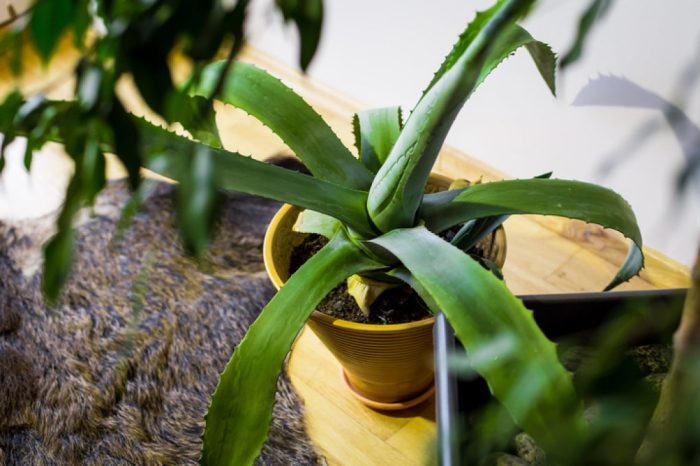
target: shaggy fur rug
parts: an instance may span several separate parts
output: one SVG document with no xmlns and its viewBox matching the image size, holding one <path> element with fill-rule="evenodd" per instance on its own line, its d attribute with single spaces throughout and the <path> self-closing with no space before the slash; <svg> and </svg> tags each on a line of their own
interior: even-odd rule
<svg viewBox="0 0 700 466">
<path fill-rule="evenodd" d="M 219 214 L 220 220 L 207 264 L 199 267 L 183 253 L 175 226 L 172 185 L 158 184 L 119 241 L 115 239 L 115 229 L 128 195 L 125 182 L 114 182 L 100 195 L 97 204 L 76 229 L 76 250 L 72 276 L 55 309 L 48 310 L 40 293 L 41 245 L 51 233 L 52 219 L 0 226 L 0 464 L 21 465 L 97 464 L 101 465 L 194 464 L 198 459 L 205 411 L 219 375 L 237 343 L 274 291 L 264 271 L 261 249 L 265 227 L 279 204 L 242 195 L 224 194 Z M 259 464 L 316 464 L 322 462 L 304 431 L 302 405 L 285 376 L 279 383 L 273 424 Z"/>
</svg>

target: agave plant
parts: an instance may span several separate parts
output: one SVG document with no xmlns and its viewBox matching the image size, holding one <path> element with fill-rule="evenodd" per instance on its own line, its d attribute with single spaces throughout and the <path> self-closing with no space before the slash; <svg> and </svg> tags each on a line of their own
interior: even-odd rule
<svg viewBox="0 0 700 466">
<path fill-rule="evenodd" d="M 293 341 L 316 306 L 334 288 L 349 277 L 370 275 L 375 280 L 402 281 L 410 285 L 434 312 L 443 312 L 470 355 L 488 355 L 471 361 L 516 423 L 552 452 L 563 437 L 573 440 L 584 436 L 585 425 L 571 379 L 557 359 L 555 345 L 544 336 L 525 307 L 508 289 L 504 282 L 464 252 L 513 214 L 557 215 L 592 222 L 619 231 L 631 240 L 630 254 L 608 289 L 636 275 L 643 265 L 641 235 L 630 207 L 617 193 L 593 184 L 544 177 L 477 184 L 436 194 L 424 194 L 426 182 L 452 122 L 467 99 L 494 68 L 518 48 L 526 47 L 550 91 L 555 92 L 555 57 L 550 48 L 515 23 L 527 13 L 535 0 L 500 0 L 492 7 L 476 15 L 445 59 L 404 123 L 399 107 L 370 110 L 356 115 L 353 121 L 359 157 L 355 157 L 314 110 L 282 82 L 253 65 L 236 62 L 223 81 L 226 61 L 205 66 L 198 81 L 186 84 L 194 98 L 211 95 L 216 88 L 219 100 L 244 110 L 278 134 L 310 170 L 311 177 L 177 135 L 133 116 L 148 169 L 183 182 L 184 213 L 210 208 L 215 189 L 230 189 L 286 202 L 306 209 L 298 224 L 301 230 L 325 235 L 331 240 L 289 278 L 260 314 L 234 352 L 220 378 L 207 415 L 202 456 L 203 464 L 251 465 L 259 454 L 268 432 L 275 396 L 276 382 Z M 442 231 L 462 225 L 450 243 L 438 236 Z M 513 385 L 512 380 L 524 380 L 528 383 Z"/>
<path fill-rule="evenodd" d="M 250 464 L 256 459 L 267 435 L 275 396 L 276 382 L 292 343 L 313 310 L 329 292 L 348 277 L 368 275 L 404 281 L 414 289 L 433 311 L 444 313 L 469 353 L 481 354 L 500 341 L 498 354 L 472 362 L 518 425 L 554 451 L 554 440 L 582 438 L 585 426 L 570 376 L 558 361 L 554 344 L 544 337 L 529 312 L 504 283 L 464 252 L 513 214 L 557 215 L 587 221 L 617 230 L 631 239 L 630 255 L 607 289 L 635 276 L 642 267 L 641 238 L 633 212 L 620 196 L 606 188 L 582 182 L 541 178 L 484 183 L 434 194 L 424 194 L 426 182 L 448 131 L 463 104 L 483 80 L 505 58 L 521 46 L 527 48 L 547 86 L 554 92 L 555 55 L 516 23 L 534 2 L 525 0 L 504 0 L 476 16 L 452 49 L 404 123 L 399 108 L 382 108 L 359 113 L 353 121 L 359 158 L 355 158 L 311 107 L 280 81 L 253 65 L 237 62 L 224 84 L 220 99 L 249 113 L 278 134 L 312 172 L 310 177 L 181 138 L 142 122 L 142 128 L 149 133 L 150 168 L 175 179 L 193 164 L 200 173 L 216 179 L 217 186 L 284 201 L 306 209 L 297 225 L 300 230 L 326 235 L 331 241 L 295 272 L 264 309 L 236 350 L 221 376 L 207 415 L 202 458 L 204 464 Z M 218 81 L 223 64 L 215 62 L 204 70 L 201 80 L 191 87 L 193 95 L 207 96 Z M 438 236 L 442 231 L 462 224 L 451 243 Z M 513 386 L 512 380 L 528 380 L 527 386 Z"/>
</svg>

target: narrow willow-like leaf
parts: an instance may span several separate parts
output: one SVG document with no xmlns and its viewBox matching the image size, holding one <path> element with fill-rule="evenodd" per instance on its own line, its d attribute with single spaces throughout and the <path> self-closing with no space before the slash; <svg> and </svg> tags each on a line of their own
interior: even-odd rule
<svg viewBox="0 0 700 466">
<path fill-rule="evenodd" d="M 582 407 L 576 396 L 570 375 L 559 362 L 554 344 L 548 340 L 537 326 L 532 316 L 519 299 L 512 295 L 505 284 L 467 255 L 422 227 L 392 231 L 369 242 L 392 252 L 410 272 L 413 279 L 408 281 L 425 300 L 446 316 L 468 353 L 482 353 L 496 339 L 506 342 L 499 351 L 472 363 L 477 371 L 486 379 L 493 394 L 508 411 L 516 423 L 535 438 L 549 452 L 555 453 L 564 446 L 574 449 L 584 434 Z"/>
<path fill-rule="evenodd" d="M 355 137 L 355 144 L 358 150 L 362 163 L 375 174 L 384 162 L 389 154 L 402 129 L 402 121 L 401 108 L 397 106 L 384 108 L 372 109 L 356 114 L 353 119 L 353 129 Z"/>
<path fill-rule="evenodd" d="M 342 143 L 318 113 L 291 89 L 265 71 L 251 64 L 235 61 L 227 77 L 218 99 L 246 111 L 276 133 L 304 163 L 315 177 L 337 184 L 357 189 L 366 189 L 370 186 L 372 178 L 371 174 L 352 154 Z M 224 62 L 218 62 L 204 67 L 199 82 L 189 90 L 192 94 L 206 96 L 210 95 L 224 66 Z"/>
<path fill-rule="evenodd" d="M 631 207 L 621 196 L 609 189 L 585 182 L 550 179 L 529 179 L 525 180 L 511 180 L 481 184 L 473 186 L 459 194 L 450 202 L 425 204 L 421 210 L 420 216 L 431 231 L 441 231 L 451 226 L 473 219 L 502 215 L 525 214 L 555 215 L 598 224 L 618 231 L 633 241 L 633 247 L 628 260 L 613 281 L 606 289 L 628 280 L 639 272 L 643 266 L 641 234 Z"/>
<path fill-rule="evenodd" d="M 477 27 L 477 31 L 456 57 L 453 65 L 444 71 L 420 100 L 413 111 L 387 159 L 378 172 L 371 186 L 368 201 L 368 211 L 375 225 L 382 231 L 411 226 L 414 221 L 416 212 L 422 199 L 424 187 L 437 155 L 456 116 L 466 100 L 483 77 L 500 62 L 501 57 L 513 50 L 513 45 L 506 39 L 511 37 L 515 21 L 532 5 L 533 1 L 523 0 L 508 0 L 498 4 L 496 8 L 489 11 L 490 17 Z"/>
<path fill-rule="evenodd" d="M 332 216 L 362 234 L 373 236 L 373 231 L 366 214 L 366 201 L 367 193 L 338 185 L 221 149 L 209 148 L 220 188 L 243 192 L 285 202 Z M 182 168 L 196 153 L 199 143 L 177 135 L 139 119 L 137 120 L 147 159 L 145 163 L 148 168 L 164 176 L 177 180 L 181 177 Z"/>
<path fill-rule="evenodd" d="M 286 357 L 296 336 L 313 310 L 328 292 L 350 275 L 383 267 L 370 259 L 358 248 L 349 241 L 342 230 L 323 248 L 300 268 L 279 291 L 262 311 L 234 352 L 220 379 L 207 414 L 201 463 L 208 466 L 219 465 L 241 466 L 253 464 L 265 441 L 271 420 L 276 388 L 276 382 Z"/>
<path fill-rule="evenodd" d="M 186 167 L 187 172 L 181 174 L 177 192 L 177 219 L 180 233 L 186 249 L 197 257 L 203 257 L 210 240 L 211 229 L 215 220 L 216 194 L 218 182 L 212 154 L 212 149 L 204 145 L 197 145 L 194 153 Z"/>
<path fill-rule="evenodd" d="M 569 50 L 565 53 L 560 65 L 563 69 L 578 61 L 582 54 L 585 42 L 591 31 L 595 23 L 605 15 L 611 5 L 612 0 L 592 0 L 580 18 L 574 42 Z"/>
<path fill-rule="evenodd" d="M 320 40 L 323 20 L 323 0 L 308 0 L 304 1 L 290 0 L 277 0 L 276 5 L 282 12 L 286 21 L 293 21 L 297 28 L 299 34 L 300 44 L 299 64 L 302 70 L 306 71 L 312 59 L 315 54 Z"/>
<path fill-rule="evenodd" d="M 330 216 L 317 212 L 309 210 L 305 210 L 300 212 L 294 225 L 293 230 L 300 233 L 310 233 L 322 235 L 329 239 L 335 235 L 342 225 L 338 220 Z"/>
</svg>

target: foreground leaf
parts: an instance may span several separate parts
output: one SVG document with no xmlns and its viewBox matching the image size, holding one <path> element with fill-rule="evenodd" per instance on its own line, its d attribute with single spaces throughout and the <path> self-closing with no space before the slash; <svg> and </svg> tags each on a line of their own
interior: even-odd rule
<svg viewBox="0 0 700 466">
<path fill-rule="evenodd" d="M 595 23 L 601 19 L 607 12 L 612 3 L 612 0 L 592 0 L 580 18 L 575 38 L 571 48 L 565 54 L 561 61 L 560 66 L 564 69 L 571 65 L 580 59 L 584 48 L 585 43 Z"/>
<path fill-rule="evenodd" d="M 342 230 L 323 248 L 294 273 L 263 310 L 233 354 L 220 379 L 207 414 L 201 465 L 227 465 L 236 466 L 252 464 L 258 455 L 266 438 L 271 421 L 276 389 L 276 382 L 286 357 L 296 336 L 315 307 L 338 283 L 355 273 L 381 268 L 383 265 L 373 261 L 347 239 Z"/>
<path fill-rule="evenodd" d="M 48 62 L 49 59 L 59 42 L 61 35 L 71 22 L 76 12 L 76 6 L 74 0 L 38 0 L 33 7 L 29 26 L 34 44 L 40 56 L 44 62 Z"/>
<path fill-rule="evenodd" d="M 342 143 L 317 112 L 298 95 L 278 79 L 261 69 L 251 64 L 236 61 L 227 76 L 218 98 L 225 103 L 233 105 L 247 112 L 275 132 L 302 161 L 315 176 L 321 179 L 357 189 L 367 189 L 371 182 L 371 174 L 352 154 Z M 200 82 L 189 90 L 193 95 L 208 96 L 212 92 L 226 62 L 218 62 L 205 67 L 202 72 Z"/>
<path fill-rule="evenodd" d="M 506 408 L 516 423 L 535 438 L 548 452 L 555 452 L 564 445 L 573 449 L 584 434 L 582 407 L 576 396 L 570 375 L 559 362 L 554 344 L 547 339 L 535 323 L 531 312 L 526 309 L 520 300 L 513 296 L 503 282 L 464 253 L 422 227 L 395 230 L 368 243 L 388 250 L 410 271 L 412 279 L 408 281 L 433 309 L 444 313 L 468 353 L 482 354 L 498 340 L 500 350 L 490 352 L 490 356 L 472 360 L 473 367 L 486 379 L 493 394 Z"/>
<path fill-rule="evenodd" d="M 473 186 L 463 191 L 450 202 L 440 203 L 433 202 L 423 205 L 420 216 L 431 231 L 441 231 L 454 225 L 474 219 L 501 215 L 524 214 L 554 215 L 581 220 L 616 230 L 633 241 L 628 259 L 611 283 L 605 289 L 610 289 L 638 274 L 643 266 L 642 243 L 641 234 L 631 207 L 621 196 L 609 189 L 585 182 L 550 179 L 527 179 L 495 182 Z"/>
<path fill-rule="evenodd" d="M 215 222 L 216 192 L 218 185 L 218 181 L 212 154 L 212 149 L 203 145 L 198 145 L 186 168 L 187 172 L 181 175 L 177 191 L 177 220 L 180 233 L 187 251 L 198 257 L 203 257 L 210 240 L 211 230 Z"/>
</svg>

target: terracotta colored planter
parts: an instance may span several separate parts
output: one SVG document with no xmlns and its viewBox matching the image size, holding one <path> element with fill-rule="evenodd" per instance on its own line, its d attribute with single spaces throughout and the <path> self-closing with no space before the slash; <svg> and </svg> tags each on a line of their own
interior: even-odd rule
<svg viewBox="0 0 700 466">
<path fill-rule="evenodd" d="M 344 379 L 356 397 L 369 406 L 380 409 L 403 409 L 417 404 L 428 398 L 433 392 L 433 334 L 434 316 L 417 322 L 384 325 L 358 323 L 335 318 L 315 310 L 307 323 L 343 366 Z M 289 276 L 289 265 L 292 250 L 303 241 L 306 235 L 291 230 L 301 209 L 290 205 L 284 205 L 273 218 L 264 239 L 264 259 L 267 272 L 275 286 L 279 289 Z M 498 247 L 494 248 L 494 260 L 502 265 L 505 255 L 505 234 L 501 228 L 496 234 Z M 444 189 L 449 180 L 442 177 L 430 180 Z"/>
</svg>

